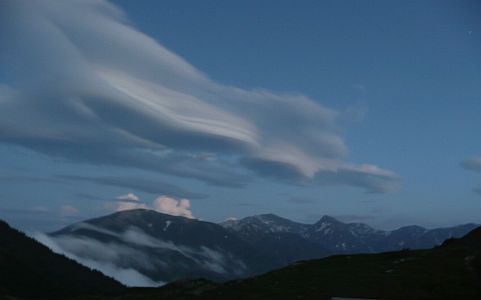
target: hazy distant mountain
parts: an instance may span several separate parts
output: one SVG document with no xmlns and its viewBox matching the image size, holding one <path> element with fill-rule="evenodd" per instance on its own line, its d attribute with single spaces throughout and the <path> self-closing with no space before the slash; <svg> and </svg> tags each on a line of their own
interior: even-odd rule
<svg viewBox="0 0 481 300">
<path fill-rule="evenodd" d="M 278 216 L 273 214 L 265 214 L 248 217 L 240 220 L 230 220 L 220 223 L 227 229 L 238 234 L 241 238 L 249 243 L 264 255 L 272 257 L 275 261 L 277 266 L 283 266 L 296 261 L 306 259 L 318 258 L 326 256 L 330 253 L 321 245 L 306 238 L 305 235 L 310 226 L 305 224 L 295 222 Z"/>
<path fill-rule="evenodd" d="M 97 271 L 93 271 L 68 258 L 54 253 L 48 248 L 11 227 L 6 223 L 0 220 L 0 299 L 8 299 L 6 295 L 25 298 L 64 299 L 68 296 L 96 293 L 105 294 L 122 291 L 126 289 L 119 283 Z"/>
<path fill-rule="evenodd" d="M 248 240 L 254 235 L 258 234 L 281 233 L 292 233 L 302 235 L 310 226 L 306 224 L 295 222 L 285 218 L 280 217 L 274 214 L 264 214 L 247 217 L 239 220 L 231 219 L 221 223 L 222 226 L 238 233 Z"/>
<path fill-rule="evenodd" d="M 276 266 L 274 259 L 265 256 L 235 234 L 217 224 L 181 217 L 163 214 L 150 210 L 139 209 L 120 212 L 111 215 L 74 224 L 50 235 L 55 243 L 64 251 L 74 255 L 81 260 L 94 261 L 100 264 L 109 264 L 123 270 L 133 269 L 157 283 L 186 278 L 207 278 L 213 280 L 224 280 L 256 274 L 270 269 Z"/>
<path fill-rule="evenodd" d="M 377 230 L 364 223 L 344 223 L 330 216 L 324 216 L 317 222 L 313 224 L 304 224 L 291 221 L 274 215 L 270 214 L 249 217 L 238 220 L 230 220 L 220 224 L 227 229 L 238 234 L 247 241 L 259 241 L 275 234 L 284 233 L 296 234 L 307 242 L 314 243 L 322 247 L 322 255 L 331 254 L 360 253 L 372 253 L 401 250 L 405 248 L 414 249 L 430 248 L 440 244 L 447 239 L 453 237 L 461 237 L 478 226 L 474 224 L 467 224 L 449 228 L 428 229 L 418 226 L 407 226 L 391 231 Z"/>
<path fill-rule="evenodd" d="M 474 223 L 451 228 L 429 230 L 416 226 L 408 226 L 392 231 L 376 230 L 365 224 L 359 223 L 344 223 L 326 215 L 314 224 L 302 224 L 271 214 L 248 217 L 240 220 L 231 220 L 218 224 L 163 214 L 150 210 L 132 210 L 115 213 L 111 215 L 74 224 L 49 235 L 58 249 L 85 264 L 99 269 L 128 285 L 154 285 L 179 279 L 194 278 L 205 278 L 211 280 L 225 280 L 249 276 L 284 266 L 299 260 L 320 258 L 335 254 L 362 253 L 370 253 L 400 250 L 406 248 L 427 248 L 438 245 L 448 238 L 461 236 L 475 227 Z"/>
<path fill-rule="evenodd" d="M 189 281 L 172 283 L 158 290 L 156 295 L 163 299 L 203 299 L 207 300 L 228 299 L 234 300 L 263 299 L 312 299 L 327 300 L 337 297 L 372 299 L 417 300 L 453 299 L 474 300 L 481 300 L 481 228 L 477 228 L 460 239 L 449 239 L 442 246 L 426 250 L 415 250 L 391 252 L 376 254 L 342 255 L 315 260 L 303 261 L 256 277 L 220 284 L 204 281 Z M 135 300 L 149 299 L 138 296 Z"/>
</svg>

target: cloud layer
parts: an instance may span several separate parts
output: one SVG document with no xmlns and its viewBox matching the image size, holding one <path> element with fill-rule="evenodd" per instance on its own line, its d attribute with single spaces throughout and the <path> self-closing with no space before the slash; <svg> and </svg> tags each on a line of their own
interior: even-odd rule
<svg viewBox="0 0 481 300">
<path fill-rule="evenodd" d="M 54 238 L 43 233 L 35 232 L 32 237 L 49 248 L 56 253 L 64 255 L 74 260 L 83 265 L 101 272 L 106 275 L 115 279 L 127 286 L 144 287 L 153 287 L 163 285 L 163 282 L 157 282 L 151 279 L 140 272 L 132 268 L 127 268 L 119 266 L 118 260 L 121 258 L 132 257 L 140 263 L 147 264 L 148 259 L 145 255 L 138 251 L 124 246 L 115 244 L 102 243 L 93 239 L 84 238 L 66 237 Z M 89 253 L 96 253 L 101 254 L 97 257 L 86 257 L 79 254 L 85 249 L 89 249 Z"/>
<path fill-rule="evenodd" d="M 109 2 L 100 0 L 43 1 L 5 0 L 0 15 L 0 61 L 11 75 L 0 91 L 0 142 L 16 144 L 51 155 L 83 162 L 131 167 L 165 173 L 171 175 L 198 179 L 210 184 L 234 187 L 241 187 L 250 181 L 249 169 L 260 175 L 295 183 L 359 186 L 369 192 L 389 192 L 399 187 L 399 179 L 395 173 L 367 164 L 358 165 L 346 161 L 348 150 L 336 127 L 338 113 L 300 94 L 280 94 L 265 90 L 245 90 L 216 83 L 184 60 L 129 24 L 123 12 Z"/>
<path fill-rule="evenodd" d="M 126 188 L 130 188 L 135 190 L 152 194 L 166 194 L 182 198 L 199 199 L 206 198 L 205 194 L 198 193 L 189 191 L 178 186 L 167 183 L 157 180 L 153 180 L 146 178 L 114 176 L 85 176 L 63 175 L 59 175 L 55 178 L 66 180 L 88 182 L 100 185 L 111 186 Z M 17 179 L 16 177 L 11 180 Z M 2 180 L 1 176 L 0 180 Z"/>
<path fill-rule="evenodd" d="M 158 277 L 175 279 L 175 274 L 168 274 L 167 269 L 174 272 L 185 269 L 185 276 L 194 270 L 202 270 L 209 273 L 216 273 L 223 276 L 231 273 L 239 275 L 246 270 L 246 266 L 240 259 L 233 256 L 227 251 L 220 249 L 219 251 L 206 246 L 194 247 L 181 244 L 155 237 L 136 227 L 130 227 L 120 232 L 115 232 L 111 230 L 85 223 L 77 223 L 70 227 L 70 234 L 64 235 L 51 236 L 36 232 L 31 236 L 57 253 L 63 254 L 90 268 L 96 269 L 128 286 L 158 286 L 165 283 Z M 79 231 L 95 233 L 102 238 L 93 238 L 86 235 L 75 234 Z"/>
</svg>

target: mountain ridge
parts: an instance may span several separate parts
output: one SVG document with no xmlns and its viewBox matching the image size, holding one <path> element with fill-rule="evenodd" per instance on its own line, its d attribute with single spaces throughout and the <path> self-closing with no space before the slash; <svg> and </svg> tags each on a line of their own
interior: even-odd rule
<svg viewBox="0 0 481 300">
<path fill-rule="evenodd" d="M 300 260 L 316 259 L 339 254 L 372 253 L 400 250 L 406 248 L 429 248 L 440 244 L 446 239 L 463 235 L 476 226 L 471 224 L 448 228 L 430 230 L 419 227 L 406 226 L 390 232 L 375 229 L 364 223 L 344 223 L 330 216 L 323 216 L 319 221 L 312 224 L 304 224 L 271 214 L 264 214 L 247 217 L 240 220 L 229 220 L 219 224 L 160 213 L 152 210 L 137 209 L 113 213 L 109 215 L 73 224 L 48 235 L 60 249 L 77 257 L 79 261 L 94 261 L 101 264 L 107 263 L 123 269 L 132 269 L 155 282 L 169 282 L 182 279 L 201 278 L 217 281 L 222 281 L 247 277 L 285 266 Z M 151 282 L 145 285 L 155 284 Z"/>
<path fill-rule="evenodd" d="M 252 247 L 233 233 L 214 223 L 165 214 L 150 210 L 138 209 L 119 212 L 73 224 L 48 235 L 63 249 L 84 260 L 105 261 L 124 268 L 131 268 L 152 279 L 157 282 L 162 282 L 195 277 L 204 277 L 213 280 L 226 280 L 260 273 L 275 267 L 275 263 L 260 254 Z M 106 258 L 100 253 L 84 248 L 72 247 L 80 242 L 91 244 L 91 250 L 95 247 L 110 248 L 114 244 L 117 250 L 112 257 Z"/>
<path fill-rule="evenodd" d="M 431 249 L 417 250 L 405 250 L 373 254 L 338 255 L 320 259 L 298 262 L 282 268 L 251 278 L 218 284 L 202 280 L 172 283 L 159 289 L 159 294 L 166 299 L 234 299 L 313 299 L 328 300 L 334 297 L 354 299 L 362 298 L 370 299 L 417 300 L 454 299 L 477 300 L 481 298 L 481 227 L 477 227 L 461 238 L 450 238 L 441 245 Z M 148 298 L 134 298 L 141 300 Z"/>
<path fill-rule="evenodd" d="M 420 249 L 433 247 L 440 244 L 448 238 L 462 236 L 479 225 L 468 223 L 455 226 L 429 229 L 416 225 L 403 226 L 393 230 L 378 230 L 364 223 L 354 222 L 346 223 L 328 215 L 324 215 L 316 223 L 308 224 L 297 222 L 271 214 L 264 214 L 247 217 L 239 220 L 230 220 L 219 224 L 247 239 L 252 239 L 251 235 L 257 231 L 265 234 L 277 232 L 290 232 L 298 234 L 307 240 L 319 243 L 329 254 L 356 253 L 374 253 L 399 250 L 405 248 Z M 263 222 L 259 225 L 259 221 L 267 217 L 269 222 Z M 272 224 L 277 220 L 281 220 L 281 224 Z M 290 226 L 285 226 L 285 222 L 289 222 Z"/>
</svg>

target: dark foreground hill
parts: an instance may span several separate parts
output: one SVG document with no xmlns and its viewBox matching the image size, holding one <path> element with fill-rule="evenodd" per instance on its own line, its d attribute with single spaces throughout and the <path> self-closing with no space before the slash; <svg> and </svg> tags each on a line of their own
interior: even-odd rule
<svg viewBox="0 0 481 300">
<path fill-rule="evenodd" d="M 24 298 L 64 299 L 68 296 L 94 294 L 106 295 L 120 292 L 125 289 L 122 285 L 112 279 L 105 276 L 100 272 L 91 270 L 63 256 L 53 253 L 50 249 L 12 228 L 6 222 L 0 221 L 0 299 L 9 299 L 8 296 L 12 296 Z"/>
<path fill-rule="evenodd" d="M 340 255 L 317 260 L 303 261 L 256 277 L 219 284 L 203 280 L 175 282 L 158 289 L 149 289 L 131 290 L 128 294 L 112 299 L 121 300 L 172 299 L 319 299 L 330 299 L 334 297 L 342 297 L 380 299 L 450 299 L 454 300 L 481 299 L 481 228 L 477 228 L 461 239 L 449 239 L 442 246 L 427 250 L 408 250 L 376 254 Z M 105 299 L 92 297 L 87 299 Z"/>
</svg>

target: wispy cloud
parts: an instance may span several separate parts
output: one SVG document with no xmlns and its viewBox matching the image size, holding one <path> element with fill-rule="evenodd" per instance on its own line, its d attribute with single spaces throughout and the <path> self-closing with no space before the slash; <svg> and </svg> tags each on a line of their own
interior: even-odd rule
<svg viewBox="0 0 481 300">
<path fill-rule="evenodd" d="M 117 244 L 102 243 L 93 239 L 74 237 L 62 237 L 54 238 L 43 233 L 35 232 L 31 236 L 52 250 L 57 253 L 62 254 L 90 268 L 100 271 L 106 275 L 111 277 L 128 286 L 151 287 L 162 285 L 164 282 L 156 282 L 133 268 L 121 267 L 117 259 L 124 257 L 128 257 L 133 258 L 143 265 L 149 260 L 142 252 Z M 90 250 L 86 253 L 82 252 L 86 249 Z M 92 254 L 98 254 L 97 256 Z"/>
<path fill-rule="evenodd" d="M 229 274 L 241 275 L 246 269 L 245 264 L 227 251 L 219 251 L 212 249 L 207 246 L 191 247 L 154 237 L 135 227 L 130 227 L 121 232 L 117 232 L 85 223 L 77 223 L 70 228 L 70 235 L 51 236 L 40 233 L 34 233 L 33 237 L 56 252 L 67 256 L 86 266 L 96 269 L 112 277 L 129 286 L 159 286 L 165 282 L 157 280 L 160 277 L 175 278 L 183 268 L 183 263 L 188 262 L 189 268 L 184 271 L 187 278 L 193 269 L 216 273 L 222 275 Z M 75 234 L 78 230 L 92 232 L 103 235 L 102 239 L 96 239 L 80 234 Z M 177 258 L 175 262 L 162 260 L 163 256 L 167 259 L 173 255 Z M 169 270 L 175 270 L 175 275 L 169 274 Z"/>
<path fill-rule="evenodd" d="M 137 209 L 151 209 L 145 203 L 141 202 L 139 198 L 135 195 L 131 193 L 128 193 L 130 194 L 120 196 L 116 198 L 118 202 L 116 209 L 116 211 L 123 211 Z M 131 195 L 131 197 L 127 196 Z"/>
<path fill-rule="evenodd" d="M 481 156 L 476 156 L 466 159 L 459 164 L 465 169 L 473 172 L 480 173 L 481 173 Z M 473 192 L 477 194 L 481 195 L 481 186 L 477 186 L 472 189 Z"/>
<path fill-rule="evenodd" d="M 4 176 L 0 176 L 0 181 L 11 182 L 30 182 L 37 183 L 35 182 L 44 183 L 50 183 L 63 184 L 67 183 L 63 180 L 56 178 L 45 177 L 35 176 L 15 175 L 2 175 Z"/>
<path fill-rule="evenodd" d="M 338 113 L 300 94 L 284 94 L 263 90 L 246 90 L 217 83 L 184 60 L 129 24 L 123 12 L 107 1 L 39 1 L 7 0 L 2 3 L 0 19 L 0 57 L 9 59 L 1 62 L 17 79 L 14 85 L 2 88 L 9 91 L 0 95 L 0 142 L 20 145 L 54 156 L 59 156 L 84 162 L 132 167 L 201 180 L 209 184 L 236 187 L 243 186 L 250 181 L 248 169 L 262 175 L 294 183 L 306 183 L 356 186 L 371 192 L 389 192 L 399 187 L 399 179 L 396 174 L 373 165 L 347 163 L 348 150 L 337 128 Z"/>
<path fill-rule="evenodd" d="M 70 204 L 65 204 L 61 206 L 60 210 L 60 214 L 63 216 L 74 216 L 78 214 L 79 213 L 79 209 L 74 206 Z"/>
<path fill-rule="evenodd" d="M 182 197 L 194 199 L 201 199 L 207 197 L 207 195 L 190 191 L 175 185 L 163 182 L 159 180 L 154 180 L 145 178 L 133 177 L 107 176 L 87 176 L 65 175 L 58 175 L 57 178 L 65 180 L 90 182 L 95 184 L 125 188 L 129 188 L 138 191 L 156 195 L 165 194 L 171 195 L 177 197 Z"/>
<path fill-rule="evenodd" d="M 117 196 L 116 199 L 120 201 L 131 202 L 137 202 L 141 199 L 138 196 L 130 192 L 124 195 Z"/>
<path fill-rule="evenodd" d="M 477 156 L 469 158 L 461 162 L 461 166 L 467 170 L 473 171 L 479 173 L 481 173 L 481 158 L 480 156 Z"/>
</svg>

